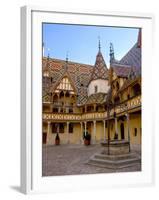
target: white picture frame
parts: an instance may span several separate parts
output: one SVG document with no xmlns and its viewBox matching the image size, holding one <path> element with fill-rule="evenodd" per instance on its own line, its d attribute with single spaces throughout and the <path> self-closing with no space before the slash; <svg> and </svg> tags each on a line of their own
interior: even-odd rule
<svg viewBox="0 0 159 200">
<path fill-rule="evenodd" d="M 46 8 L 25 6 L 21 8 L 21 191 L 24 193 L 55 192 L 90 190 L 98 188 L 103 189 L 110 187 L 118 187 L 152 185 L 154 181 L 154 132 L 154 128 L 152 110 L 152 104 L 151 93 L 152 95 L 151 83 L 153 78 L 151 75 L 152 57 L 153 25 L 153 16 L 150 14 L 128 13 L 121 13 L 101 11 L 79 10 L 68 11 L 64 9 L 58 10 L 59 11 L 50 8 Z M 142 124 L 143 128 L 142 143 L 142 172 L 107 174 L 83 175 L 52 177 L 42 177 L 41 173 L 42 163 L 41 154 L 42 150 L 41 143 L 41 129 L 42 111 L 41 104 L 42 106 L 41 89 L 42 85 L 41 74 L 41 57 L 42 53 L 41 42 L 41 24 L 42 22 L 87 24 L 96 25 L 118 26 L 129 27 L 138 27 L 142 28 L 142 77 Z"/>
</svg>

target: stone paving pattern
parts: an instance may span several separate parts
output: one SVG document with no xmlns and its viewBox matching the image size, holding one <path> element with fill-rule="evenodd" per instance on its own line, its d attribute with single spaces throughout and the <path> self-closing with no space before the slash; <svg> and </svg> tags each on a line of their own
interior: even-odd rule
<svg viewBox="0 0 159 200">
<path fill-rule="evenodd" d="M 126 172 L 141 171 L 141 166 L 142 165 L 138 164 L 134 166 L 125 168 L 118 170 L 110 169 L 99 167 L 88 165 L 87 162 L 92 155 L 96 153 L 101 152 L 102 148 L 99 144 L 87 146 L 81 145 L 75 145 L 69 144 L 71 145 L 64 145 L 54 146 L 56 145 L 48 146 L 44 145 L 43 147 L 42 158 L 42 176 L 52 176 L 69 175 L 88 174 L 107 173 L 122 172 Z M 136 152 L 139 155 L 141 155 L 140 146 L 134 145 L 135 146 L 131 146 L 132 150 L 132 152 Z"/>
</svg>

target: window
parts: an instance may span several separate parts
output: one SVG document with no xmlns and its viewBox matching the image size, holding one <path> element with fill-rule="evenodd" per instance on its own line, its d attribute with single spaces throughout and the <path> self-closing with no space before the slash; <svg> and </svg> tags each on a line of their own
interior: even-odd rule
<svg viewBox="0 0 159 200">
<path fill-rule="evenodd" d="M 53 113 L 58 113 L 58 108 L 53 108 Z"/>
<path fill-rule="evenodd" d="M 73 113 L 73 108 L 70 107 L 69 109 L 69 113 Z"/>
<path fill-rule="evenodd" d="M 51 122 L 52 129 L 52 133 L 57 133 L 58 129 L 58 124 L 52 123 Z"/>
<path fill-rule="evenodd" d="M 73 133 L 73 124 L 71 124 L 73 123 L 69 124 L 69 133 Z"/>
<path fill-rule="evenodd" d="M 95 93 L 99 92 L 98 91 L 98 86 L 97 85 L 93 88 L 95 89 Z"/>
<path fill-rule="evenodd" d="M 137 128 L 134 128 L 134 135 L 136 138 L 137 134 Z"/>
<path fill-rule="evenodd" d="M 59 133 L 64 133 L 64 125 L 65 124 L 61 123 L 59 125 Z"/>
</svg>

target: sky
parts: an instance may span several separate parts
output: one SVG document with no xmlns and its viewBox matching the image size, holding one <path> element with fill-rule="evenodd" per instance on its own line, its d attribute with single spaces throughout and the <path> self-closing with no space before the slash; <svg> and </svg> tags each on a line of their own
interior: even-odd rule
<svg viewBox="0 0 159 200">
<path fill-rule="evenodd" d="M 53 24 L 43 23 L 43 36 L 44 52 L 44 56 L 48 56 L 48 53 L 51 58 L 55 58 L 65 60 L 68 53 L 68 60 L 80 63 L 89 64 L 94 65 L 97 53 L 98 53 L 99 39 L 100 38 L 101 47 L 101 51 L 107 65 L 109 67 L 109 52 L 110 42 L 113 43 L 115 57 L 118 61 L 125 55 L 132 46 L 136 43 L 139 29 L 135 28 L 108 27 L 104 26 L 87 26 L 79 25 L 57 24 Z"/>
</svg>

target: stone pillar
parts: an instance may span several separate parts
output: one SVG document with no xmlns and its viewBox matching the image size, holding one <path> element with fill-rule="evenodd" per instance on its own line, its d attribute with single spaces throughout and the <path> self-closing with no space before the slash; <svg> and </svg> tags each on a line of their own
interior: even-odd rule
<svg viewBox="0 0 159 200">
<path fill-rule="evenodd" d="M 106 141 L 106 133 L 105 124 L 105 120 L 103 120 L 104 132 L 104 141 Z"/>
<path fill-rule="evenodd" d="M 51 122 L 49 120 L 48 122 L 47 135 L 47 144 L 51 143 L 51 139 L 50 126 Z"/>
<path fill-rule="evenodd" d="M 94 127 L 93 136 L 93 142 L 95 145 L 96 141 L 96 121 L 94 119 L 93 123 Z"/>
<path fill-rule="evenodd" d="M 83 122 L 80 122 L 81 128 L 80 140 L 80 144 L 84 143 L 83 142 Z"/>
<path fill-rule="evenodd" d="M 67 131 L 66 129 L 67 137 L 67 143 L 69 144 L 70 143 L 70 139 L 69 128 L 69 122 L 67 122 Z"/>
</svg>

